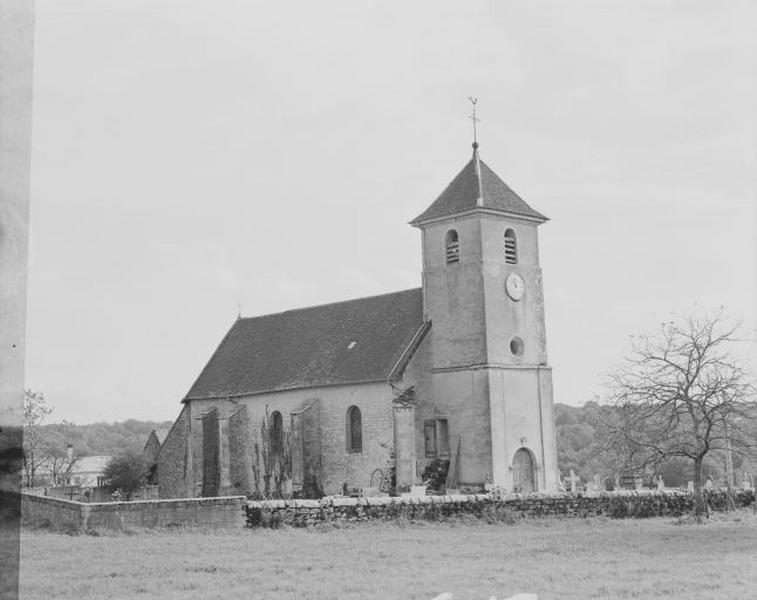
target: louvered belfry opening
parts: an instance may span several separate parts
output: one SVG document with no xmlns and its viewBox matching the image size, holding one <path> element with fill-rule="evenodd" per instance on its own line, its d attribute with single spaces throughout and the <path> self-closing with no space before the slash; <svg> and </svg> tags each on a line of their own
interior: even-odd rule
<svg viewBox="0 0 757 600">
<path fill-rule="evenodd" d="M 457 232 L 454 230 L 449 230 L 446 235 L 445 241 L 446 259 L 446 264 L 459 262 L 459 241 Z"/>
<path fill-rule="evenodd" d="M 505 262 L 509 264 L 517 264 L 518 260 L 517 251 L 517 242 L 515 232 L 511 229 L 507 229 L 504 234 L 505 246 Z"/>
</svg>

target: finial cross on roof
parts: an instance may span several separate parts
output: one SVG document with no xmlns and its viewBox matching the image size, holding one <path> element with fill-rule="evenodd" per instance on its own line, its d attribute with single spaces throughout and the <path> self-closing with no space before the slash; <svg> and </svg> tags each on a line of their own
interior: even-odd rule
<svg viewBox="0 0 757 600">
<path fill-rule="evenodd" d="M 469 118 L 471 119 L 473 124 L 473 128 L 474 144 L 477 145 L 477 130 L 476 123 L 481 121 L 476 117 L 476 106 L 479 98 L 470 97 L 469 95 L 469 99 L 472 105 L 472 114 Z"/>
</svg>

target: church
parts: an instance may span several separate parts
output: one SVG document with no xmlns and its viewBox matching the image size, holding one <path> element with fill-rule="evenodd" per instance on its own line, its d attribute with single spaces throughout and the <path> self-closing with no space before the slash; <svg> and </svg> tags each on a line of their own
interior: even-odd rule
<svg viewBox="0 0 757 600">
<path fill-rule="evenodd" d="M 490 486 L 521 493 L 558 491 L 558 479 L 551 369 L 547 360 L 542 276 L 539 263 L 538 226 L 548 219 L 528 205 L 485 164 L 474 141 L 472 158 L 433 203 L 410 223 L 422 235 L 422 284 L 421 288 L 236 320 L 182 401 L 182 409 L 158 452 L 156 471 L 160 498 L 247 494 L 256 498 L 303 497 L 388 491 L 402 493 L 421 483 L 437 491 L 486 489 Z"/>
</svg>

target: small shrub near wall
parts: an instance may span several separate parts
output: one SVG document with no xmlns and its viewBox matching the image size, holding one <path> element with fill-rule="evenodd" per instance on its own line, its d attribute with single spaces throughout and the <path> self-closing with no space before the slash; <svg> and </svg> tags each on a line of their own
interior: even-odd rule
<svg viewBox="0 0 757 600">
<path fill-rule="evenodd" d="M 480 520 L 491 523 L 511 523 L 520 518 L 604 516 L 614 518 L 645 518 L 657 516 L 681 516 L 693 510 L 693 493 L 686 491 L 633 491 L 575 495 L 568 494 L 552 495 L 533 494 L 525 495 L 496 493 L 473 495 L 413 497 L 373 497 L 357 498 L 327 497 L 320 500 L 283 500 L 248 502 L 245 509 L 247 527 L 265 527 L 276 528 L 284 524 L 295 527 L 308 527 L 323 523 L 340 524 L 371 520 L 384 521 L 422 520 L 435 521 L 449 521 L 463 518 Z M 706 494 L 708 506 L 713 510 L 728 510 L 729 502 L 726 492 L 711 492 Z M 753 491 L 738 490 L 734 496 L 735 507 L 750 506 L 756 499 Z"/>
</svg>

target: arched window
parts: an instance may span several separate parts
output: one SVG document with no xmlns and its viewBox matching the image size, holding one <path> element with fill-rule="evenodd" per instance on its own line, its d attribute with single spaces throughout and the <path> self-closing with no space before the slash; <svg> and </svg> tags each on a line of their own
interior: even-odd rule
<svg viewBox="0 0 757 600">
<path fill-rule="evenodd" d="M 356 406 L 352 406 L 347 410 L 346 421 L 346 430 L 347 450 L 350 452 L 362 452 L 362 433 L 361 414 L 360 409 Z"/>
<path fill-rule="evenodd" d="M 274 455 L 282 455 L 284 447 L 283 430 L 283 422 L 281 413 L 278 411 L 274 411 L 271 416 L 270 431 L 270 437 L 271 449 Z"/>
<path fill-rule="evenodd" d="M 505 246 L 505 262 L 511 264 L 517 264 L 518 260 L 517 251 L 517 241 L 515 232 L 511 229 L 507 229 L 504 234 Z"/>
<path fill-rule="evenodd" d="M 455 230 L 449 230 L 446 235 L 445 240 L 445 246 L 446 264 L 459 262 L 459 244 L 458 235 Z"/>
</svg>

